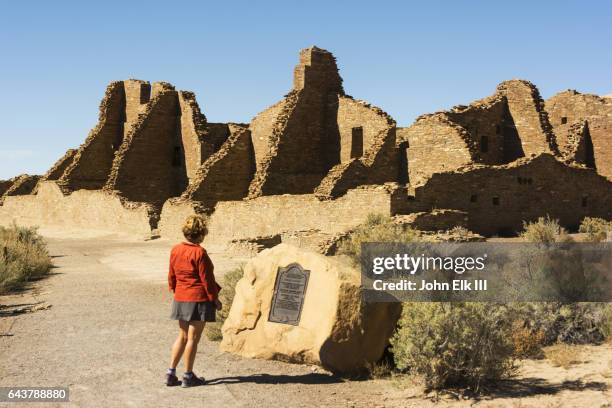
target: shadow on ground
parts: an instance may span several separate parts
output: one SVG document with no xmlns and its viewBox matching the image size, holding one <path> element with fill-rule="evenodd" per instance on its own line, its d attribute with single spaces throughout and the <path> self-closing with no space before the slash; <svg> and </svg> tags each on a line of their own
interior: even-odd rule
<svg viewBox="0 0 612 408">
<path fill-rule="evenodd" d="M 244 383 L 269 384 L 331 384 L 344 382 L 341 378 L 325 374 L 311 373 L 312 374 L 294 375 L 280 375 L 258 374 L 247 376 L 242 376 L 222 377 L 205 381 L 207 385 Z"/>
<path fill-rule="evenodd" d="M 602 391 L 606 391 L 608 387 L 604 382 L 584 382 L 580 380 L 569 381 L 565 381 L 561 383 L 551 383 L 541 378 L 534 378 L 526 378 L 510 380 L 503 380 L 485 388 L 483 395 L 480 395 L 478 399 L 511 398 L 520 398 L 541 395 L 552 395 L 557 394 L 563 391 L 583 391 L 587 390 Z"/>
</svg>

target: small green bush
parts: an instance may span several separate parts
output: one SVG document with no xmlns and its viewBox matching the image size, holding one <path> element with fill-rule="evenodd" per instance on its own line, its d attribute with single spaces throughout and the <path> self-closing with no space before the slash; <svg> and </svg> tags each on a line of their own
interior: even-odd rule
<svg viewBox="0 0 612 408">
<path fill-rule="evenodd" d="M 514 351 L 511 336 L 511 320 L 508 315 L 509 309 L 502 305 L 478 303 L 405 303 L 397 330 L 391 341 L 395 364 L 399 370 L 405 370 L 422 377 L 428 389 L 436 389 L 453 386 L 466 386 L 478 392 L 480 385 L 486 382 L 510 376 L 515 372 L 513 355 Z"/>
<path fill-rule="evenodd" d="M 587 234 L 587 240 L 591 242 L 601 242 L 606 240 L 609 233 L 612 233 L 612 222 L 610 222 L 600 218 L 585 217 L 582 222 L 579 228 L 579 232 Z"/>
<path fill-rule="evenodd" d="M 219 294 L 219 298 L 223 306 L 222 310 L 217 312 L 216 322 L 212 323 L 208 323 L 205 327 L 205 333 L 208 339 L 212 341 L 220 341 L 222 337 L 221 327 L 228 316 L 235 294 L 235 286 L 242 277 L 244 273 L 242 267 L 227 272 L 223 277 L 220 284 L 223 287 Z"/>
<path fill-rule="evenodd" d="M 370 214 L 364 223 L 356 228 L 350 235 L 339 244 L 338 250 L 338 254 L 349 255 L 356 263 L 360 263 L 361 251 L 361 244 L 367 242 L 390 242 L 405 243 L 414 241 L 418 236 L 417 232 L 409 228 L 394 223 L 391 217 L 378 214 Z"/>
<path fill-rule="evenodd" d="M 26 283 L 34 279 L 42 277 L 48 273 L 52 265 L 44 240 L 37 232 L 36 228 L 19 227 L 14 225 L 11 227 L 0 227 L 0 294 L 22 287 Z"/>
<path fill-rule="evenodd" d="M 523 222 L 523 226 L 524 230 L 521 234 L 521 236 L 525 241 L 537 243 L 550 244 L 557 242 L 566 242 L 572 239 L 567 233 L 565 229 L 560 226 L 558 220 L 552 219 L 548 216 L 546 217 L 541 217 L 535 222 Z"/>
</svg>

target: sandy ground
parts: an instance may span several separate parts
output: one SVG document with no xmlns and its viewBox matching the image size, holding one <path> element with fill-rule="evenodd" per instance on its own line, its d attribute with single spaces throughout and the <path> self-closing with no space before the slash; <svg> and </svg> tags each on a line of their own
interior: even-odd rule
<svg viewBox="0 0 612 408">
<path fill-rule="evenodd" d="M 555 367 L 545 360 L 522 362 L 519 377 L 501 384 L 489 394 L 479 399 L 463 399 L 451 395 L 425 395 L 421 388 L 404 379 L 395 378 L 363 381 L 349 381 L 335 377 L 316 367 L 247 359 L 219 352 L 217 345 L 204 339 L 198 352 L 195 371 L 209 382 L 206 386 L 189 389 L 165 387 L 162 382 L 169 357 L 169 350 L 176 334 L 175 322 L 168 319 L 171 297 L 166 288 L 167 257 L 172 243 L 164 240 L 144 241 L 131 237 L 93 232 L 41 230 L 48 240 L 55 267 L 51 276 L 34 284 L 24 292 L 0 298 L 0 386 L 69 386 L 71 403 L 54 404 L 63 407 L 255 407 L 439 407 L 605 407 L 612 403 L 612 345 L 583 347 L 584 362 L 567 369 Z M 231 259 L 209 247 L 219 275 L 241 263 L 244 259 Z M 47 310 L 11 315 L 7 312 L 33 305 L 52 305 Z M 14 406 L 53 406 L 53 404 L 22 404 Z"/>
</svg>

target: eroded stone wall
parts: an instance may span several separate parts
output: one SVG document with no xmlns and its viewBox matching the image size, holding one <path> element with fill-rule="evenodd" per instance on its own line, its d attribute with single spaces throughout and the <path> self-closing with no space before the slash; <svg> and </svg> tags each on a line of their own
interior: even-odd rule
<svg viewBox="0 0 612 408">
<path fill-rule="evenodd" d="M 231 135 L 216 153 L 212 155 L 200 168 L 196 176 L 183 195 L 183 198 L 202 202 L 208 206 L 212 206 L 219 201 L 239 200 L 247 196 L 249 186 L 255 172 L 255 158 L 252 145 L 250 131 L 244 126 L 230 124 L 228 127 Z"/>
<path fill-rule="evenodd" d="M 275 105 L 265 111 L 253 121 L 252 132 L 257 165 L 257 171 L 250 188 L 250 197 L 279 194 L 296 194 L 311 193 L 325 176 L 331 167 L 339 161 L 339 137 L 336 120 L 338 107 L 338 96 L 343 94 L 342 84 L 333 55 L 327 51 L 312 47 L 301 51 L 300 60 L 294 71 L 294 88 L 281 103 Z"/>
<path fill-rule="evenodd" d="M 67 195 L 62 192 L 55 182 L 51 181 L 40 182 L 37 195 L 22 195 L 6 197 L 4 204 L 0 208 L 0 224 L 9 225 L 13 222 L 28 226 L 58 226 L 69 229 L 75 228 L 106 231 L 112 231 L 121 233 L 132 234 L 147 238 L 151 237 L 152 224 L 156 222 L 156 216 L 152 208 L 145 204 L 136 204 L 124 203 L 120 197 L 101 191 L 80 190 Z"/>
<path fill-rule="evenodd" d="M 612 180 L 612 99 L 589 94 L 582 94 L 573 90 L 568 90 L 552 97 L 546 101 L 546 108 L 561 150 L 566 152 L 572 148 L 572 137 L 576 132 L 575 127 L 584 122 L 587 126 L 586 143 L 591 143 L 593 147 L 593 161 L 598 173 L 603 175 Z"/>
<path fill-rule="evenodd" d="M 105 186 L 106 191 L 114 191 L 131 201 L 152 203 L 160 208 L 168 198 L 179 196 L 185 189 L 187 185 L 187 176 L 180 132 L 180 108 L 176 90 L 166 86 L 156 92 L 148 105 L 146 110 L 125 138 L 115 157 L 110 175 Z"/>
<path fill-rule="evenodd" d="M 548 119 L 548 115 L 544 108 L 544 102 L 541 97 L 537 88 L 530 82 L 523 80 L 512 80 L 502 82 L 496 90 L 505 97 L 507 101 L 510 116 L 519 135 L 524 156 L 536 155 L 544 153 L 558 154 L 558 149 L 554 134 Z"/>
<path fill-rule="evenodd" d="M 391 215 L 395 210 L 395 201 L 399 199 L 396 191 L 390 191 L 382 186 L 375 188 L 361 188 L 350 191 L 342 197 L 335 200 L 321 201 L 312 194 L 267 196 L 241 201 L 224 201 L 217 203 L 208 223 L 210 233 L 204 244 L 226 244 L 232 240 L 274 235 L 289 231 L 297 231 L 316 230 L 330 234 L 338 233 L 354 227 L 365 221 L 369 213 Z M 170 202 L 165 203 L 160 220 L 160 232 L 163 237 L 180 238 L 180 229 L 186 216 L 198 212 L 197 203 L 187 200 Z"/>
<path fill-rule="evenodd" d="M 470 139 L 464 128 L 452 122 L 443 114 L 434 114 L 419 117 L 413 125 L 408 128 L 402 129 L 400 134 L 402 139 L 408 143 L 407 161 L 408 165 L 408 180 L 412 187 L 421 185 L 434 173 L 444 171 L 453 170 L 473 162 L 473 155 L 476 150 L 476 145 L 470 145 Z"/>
<path fill-rule="evenodd" d="M 436 173 L 423 185 L 416 188 L 414 199 L 409 201 L 405 212 L 430 211 L 434 208 L 444 208 L 465 211 L 469 218 L 468 226 L 470 230 L 486 235 L 509 234 L 521 230 L 523 221 L 533 221 L 539 217 L 548 216 L 559 219 L 561 224 L 570 228 L 576 228 L 585 216 L 612 219 L 612 183 L 592 170 L 585 168 L 567 165 L 548 154 L 543 154 L 534 158 L 524 158 L 503 166 L 471 165 L 456 171 Z"/>
</svg>

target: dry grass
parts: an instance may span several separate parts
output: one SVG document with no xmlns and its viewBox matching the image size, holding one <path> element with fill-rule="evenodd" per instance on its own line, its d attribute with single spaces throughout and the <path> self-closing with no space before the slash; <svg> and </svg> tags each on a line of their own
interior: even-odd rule
<svg viewBox="0 0 612 408">
<path fill-rule="evenodd" d="M 582 350 L 580 346 L 565 344 L 562 343 L 544 348 L 544 353 L 546 357 L 554 366 L 561 367 L 566 369 L 573 365 L 582 363 Z"/>
<path fill-rule="evenodd" d="M 0 295 L 23 286 L 28 282 L 48 274 L 52 264 L 44 241 L 34 228 L 19 227 L 15 225 L 8 228 L 0 227 Z"/>
</svg>

